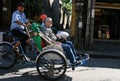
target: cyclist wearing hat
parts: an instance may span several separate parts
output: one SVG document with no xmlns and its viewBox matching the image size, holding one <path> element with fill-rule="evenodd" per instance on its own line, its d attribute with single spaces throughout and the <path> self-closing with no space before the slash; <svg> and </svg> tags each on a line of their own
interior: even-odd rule
<svg viewBox="0 0 120 81">
<path fill-rule="evenodd" d="M 28 22 L 24 13 L 24 4 L 22 2 L 18 2 L 20 3 L 17 3 L 17 10 L 13 12 L 12 16 L 11 25 L 10 32 L 11 30 L 12 35 L 17 37 L 18 39 L 17 43 L 12 47 L 15 48 L 19 46 L 21 43 L 23 46 L 24 48 L 25 46 L 26 44 L 31 45 L 31 43 L 29 37 L 25 32 L 25 30 L 26 28 L 24 27 L 29 27 L 30 25 L 30 23 Z M 24 49 L 23 47 L 24 51 L 25 51 L 25 48 Z"/>
</svg>

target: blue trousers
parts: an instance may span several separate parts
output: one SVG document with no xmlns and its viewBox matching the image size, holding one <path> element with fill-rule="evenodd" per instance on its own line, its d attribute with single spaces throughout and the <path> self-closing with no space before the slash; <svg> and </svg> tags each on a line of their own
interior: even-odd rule
<svg viewBox="0 0 120 81">
<path fill-rule="evenodd" d="M 71 63 L 76 62 L 76 58 L 77 54 L 76 53 L 72 42 L 71 41 L 67 41 L 64 43 L 62 43 L 62 47 L 66 54 L 66 56 L 70 61 Z"/>
</svg>

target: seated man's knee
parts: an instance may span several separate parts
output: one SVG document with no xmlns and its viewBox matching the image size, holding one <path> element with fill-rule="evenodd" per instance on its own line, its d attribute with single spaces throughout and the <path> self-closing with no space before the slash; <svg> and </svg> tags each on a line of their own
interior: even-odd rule
<svg viewBox="0 0 120 81">
<path fill-rule="evenodd" d="M 62 47 L 65 49 L 70 50 L 70 46 L 66 44 L 62 44 Z"/>
<path fill-rule="evenodd" d="M 72 41 L 65 41 L 68 43 L 72 44 Z"/>
<path fill-rule="evenodd" d="M 73 43 L 71 41 L 67 41 L 66 44 L 73 46 Z"/>
</svg>

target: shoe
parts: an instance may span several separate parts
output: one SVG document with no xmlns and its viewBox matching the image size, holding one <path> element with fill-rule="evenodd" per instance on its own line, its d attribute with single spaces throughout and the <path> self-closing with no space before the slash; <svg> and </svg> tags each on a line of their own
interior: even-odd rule
<svg viewBox="0 0 120 81">
<path fill-rule="evenodd" d="M 89 56 L 89 54 L 84 54 L 81 58 L 82 59 L 86 59 L 87 61 L 90 57 Z"/>
<path fill-rule="evenodd" d="M 31 62 L 31 59 L 24 55 L 23 59 L 24 57 L 27 62 Z"/>
<path fill-rule="evenodd" d="M 77 60 L 77 61 L 72 63 L 71 65 L 73 66 L 77 66 L 77 65 L 81 64 L 81 60 Z"/>
<path fill-rule="evenodd" d="M 76 57 L 76 60 L 80 60 L 82 57 L 83 56 L 79 55 Z"/>
<path fill-rule="evenodd" d="M 31 59 L 26 56 L 22 54 L 20 54 L 18 60 L 18 62 L 16 63 L 25 64 L 26 62 L 30 63 L 31 61 Z"/>
</svg>

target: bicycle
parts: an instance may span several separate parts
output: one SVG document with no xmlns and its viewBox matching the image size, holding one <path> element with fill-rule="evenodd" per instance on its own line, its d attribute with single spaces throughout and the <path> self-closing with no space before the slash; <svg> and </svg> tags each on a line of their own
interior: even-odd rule
<svg viewBox="0 0 120 81">
<path fill-rule="evenodd" d="M 57 47 L 54 44 L 50 45 L 49 45 L 43 48 L 43 51 L 39 54 L 37 55 L 35 48 L 33 45 L 33 40 L 31 40 L 32 45 L 33 53 L 36 59 L 34 61 L 35 64 L 38 72 L 41 77 L 42 75 L 42 78 L 50 80 L 54 80 L 58 79 L 63 76 L 66 71 L 67 67 L 67 65 L 66 58 L 62 52 L 54 48 L 51 47 Z M 9 69 L 13 67 L 18 61 L 19 60 L 21 61 L 19 62 L 23 61 L 32 62 L 33 64 L 33 61 L 28 60 L 23 50 L 21 45 L 20 44 L 19 49 L 16 49 L 15 53 L 13 50 L 13 45 L 15 41 L 16 43 L 16 40 L 14 40 L 14 41 L 10 43 L 8 42 L 1 42 L 0 45 L 0 69 Z"/>
<path fill-rule="evenodd" d="M 72 68 L 72 70 L 76 69 L 74 68 L 81 65 L 89 59 L 89 58 L 88 54 L 87 57 L 80 60 L 80 63 L 75 65 L 69 64 L 64 52 L 61 46 L 60 46 L 56 44 L 54 44 L 47 40 L 48 38 L 42 34 L 40 31 L 39 34 L 44 40 L 46 40 L 49 45 L 46 46 L 42 48 L 42 51 L 37 55 L 34 45 L 34 43 L 32 39 L 31 40 L 32 47 L 34 56 L 35 56 L 35 58 L 34 62 L 36 66 L 37 71 L 42 78 L 53 81 L 54 80 L 56 80 L 62 77 L 65 73 L 67 69 L 68 68 Z M 14 45 L 12 45 L 15 41 L 11 42 L 13 43 L 5 42 L 1 42 L 0 45 L 0 69 L 9 69 L 13 67 L 16 63 L 18 60 L 18 59 L 22 61 L 25 61 L 30 62 L 32 61 L 28 61 L 24 52 L 21 45 L 19 47 L 18 52 L 13 52 L 13 48 L 12 46 Z M 28 34 L 29 34 L 29 30 L 27 29 Z"/>
</svg>

